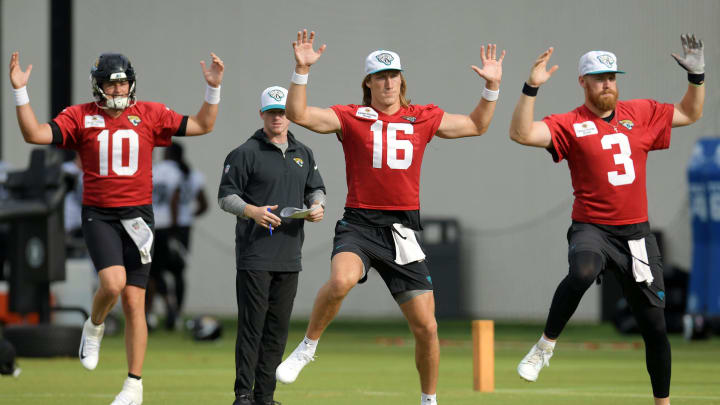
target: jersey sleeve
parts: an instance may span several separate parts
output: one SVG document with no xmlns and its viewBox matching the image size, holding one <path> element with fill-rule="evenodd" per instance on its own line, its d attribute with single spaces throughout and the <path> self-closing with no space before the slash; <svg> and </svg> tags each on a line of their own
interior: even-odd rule
<svg viewBox="0 0 720 405">
<path fill-rule="evenodd" d="M 670 145 L 672 125 L 672 120 L 674 113 L 674 105 L 667 103 L 660 103 L 654 100 L 637 100 L 641 103 L 641 108 L 647 112 L 648 116 L 648 121 L 647 126 L 649 136 L 653 137 L 653 141 L 650 150 L 668 149 Z"/>
<path fill-rule="evenodd" d="M 226 156 L 218 192 L 218 200 L 234 194 L 242 197 L 249 178 L 249 163 L 246 154 L 241 149 L 237 149 Z"/>
<path fill-rule="evenodd" d="M 52 120 L 51 127 L 53 122 L 60 131 L 62 135 L 62 143 L 56 145 L 62 148 L 76 150 L 80 146 L 79 131 L 82 127 L 81 119 L 82 115 L 81 111 L 76 106 L 72 106 L 66 108 Z"/>
<path fill-rule="evenodd" d="M 169 146 L 172 142 L 172 136 L 180 136 L 184 135 L 184 128 L 182 124 L 186 121 L 184 116 L 174 111 L 162 104 L 156 103 L 150 103 L 154 111 L 155 122 L 154 129 L 154 142 L 156 146 Z"/>
<path fill-rule="evenodd" d="M 342 139 L 351 131 L 346 131 L 347 125 L 347 115 L 351 113 L 354 107 L 358 107 L 351 105 L 334 105 L 330 107 L 335 113 L 339 120 L 341 124 L 341 129 L 342 137 L 338 139 L 342 142 Z"/>
<path fill-rule="evenodd" d="M 567 114 L 554 114 L 543 118 L 543 120 L 549 128 L 551 134 L 552 146 L 549 150 L 555 162 L 559 162 L 566 158 L 569 150 L 569 142 L 573 134 L 569 130 L 570 126 L 566 123 L 567 119 Z"/>
</svg>

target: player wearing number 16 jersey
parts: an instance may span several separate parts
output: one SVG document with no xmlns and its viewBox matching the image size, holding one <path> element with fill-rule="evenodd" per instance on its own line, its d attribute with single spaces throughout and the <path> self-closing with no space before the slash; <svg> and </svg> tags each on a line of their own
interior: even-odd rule
<svg viewBox="0 0 720 405">
<path fill-rule="evenodd" d="M 152 151 L 155 146 L 168 146 L 172 136 L 189 136 L 206 134 L 212 130 L 217 116 L 221 81 L 224 69 L 223 62 L 213 54 L 210 67 L 201 62 L 207 85 L 205 101 L 196 115 L 182 116 L 161 104 L 137 101 L 135 95 L 136 83 L 135 70 L 126 56 L 113 53 L 101 54 L 91 69 L 91 82 L 95 102 L 68 107 L 49 123 L 39 124 L 30 105 L 26 87 L 33 65 L 22 71 L 19 62 L 19 55 L 16 51 L 11 57 L 10 76 L 15 95 L 17 119 L 25 141 L 32 144 L 51 144 L 78 151 L 82 162 L 84 186 L 83 196 L 82 229 L 88 250 L 98 274 L 99 286 L 93 300 L 91 317 L 84 323 L 79 353 L 82 365 L 92 371 L 97 365 L 105 318 L 121 295 L 126 322 L 125 335 L 128 375 L 119 394 L 114 398 L 113 405 L 140 405 L 143 399 L 141 375 L 147 342 L 144 303 L 153 243 L 152 178 Z"/>
<path fill-rule="evenodd" d="M 432 282 L 422 251 L 412 230 L 420 230 L 419 203 L 419 185 L 422 160 L 426 145 L 436 135 L 442 138 L 456 138 L 480 135 L 486 131 L 494 113 L 502 72 L 503 51 L 497 59 L 495 44 L 481 47 L 482 68 L 472 66 L 473 70 L 486 81 L 481 101 L 469 115 L 449 114 L 434 105 L 413 105 L 406 98 L 407 85 L 403 76 L 399 57 L 395 52 L 382 50 L 373 52 L 366 58 L 362 105 L 336 105 L 326 109 L 306 106 L 306 86 L 309 69 L 326 49 L 324 44 L 317 51 L 313 49 L 314 34 L 305 30 L 297 34 L 297 41 L 293 43 L 296 64 L 286 106 L 288 119 L 317 133 L 335 133 L 342 144 L 345 156 L 348 193 L 343 218 L 336 224 L 330 279 L 318 292 L 304 340 L 276 370 L 278 382 L 293 383 L 303 367 L 313 359 L 318 340 L 340 308 L 343 299 L 356 284 L 364 282 L 371 267 L 380 274 L 407 320 L 416 340 L 415 362 L 420 376 L 421 400 L 424 405 L 436 405 L 439 351 Z"/>
<path fill-rule="evenodd" d="M 541 121 L 533 121 L 534 102 L 539 86 L 547 81 L 558 67 L 545 68 L 554 48 L 550 48 L 536 60 L 513 114 L 510 130 L 511 139 L 524 145 L 546 148 L 557 162 L 567 159 L 575 197 L 572 214 L 572 223 L 567 233 L 569 273 L 558 287 L 553 298 L 543 335 L 519 364 L 517 370 L 522 379 L 535 382 L 541 369 L 549 364 L 557 339 L 578 305 L 584 293 L 604 270 L 612 271 L 623 287 L 624 294 L 636 318 L 646 346 L 646 361 L 656 405 L 669 405 L 670 370 L 671 362 L 664 315 L 665 297 L 661 256 L 648 222 L 646 188 L 646 160 L 648 151 L 669 148 L 672 128 L 691 124 L 701 118 L 705 96 L 703 44 L 693 36 L 682 35 L 684 55 L 672 55 L 688 73 L 689 86 L 681 102 L 675 105 L 659 103 L 653 100 L 618 101 L 616 74 L 620 73 L 615 55 L 604 51 L 591 51 L 580 57 L 578 81 L 585 94 L 585 104 L 568 113 L 548 116 Z"/>
</svg>

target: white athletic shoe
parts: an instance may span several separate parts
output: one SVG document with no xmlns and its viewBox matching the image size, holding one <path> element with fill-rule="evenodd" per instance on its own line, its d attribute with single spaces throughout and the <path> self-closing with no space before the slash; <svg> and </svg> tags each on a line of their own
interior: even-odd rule
<svg viewBox="0 0 720 405">
<path fill-rule="evenodd" d="M 122 389 L 111 404 L 112 405 L 141 405 L 143 400 L 143 389 L 142 382 L 143 381 L 128 377 L 125 381 Z"/>
<path fill-rule="evenodd" d="M 532 382 L 536 381 L 540 372 L 543 367 L 549 366 L 549 360 L 553 354 L 553 350 L 543 350 L 539 348 L 535 343 L 526 356 L 522 359 L 517 368 L 517 371 L 521 378 L 527 381 Z"/>
<path fill-rule="evenodd" d="M 306 365 L 314 360 L 314 356 L 305 349 L 304 343 L 300 343 L 296 349 L 292 352 L 290 356 L 277 367 L 276 372 L 276 380 L 285 384 L 293 383 L 297 378 L 300 372 Z"/>
<path fill-rule="evenodd" d="M 99 358 L 100 345 L 104 332 L 104 323 L 98 326 L 93 324 L 89 317 L 84 324 L 81 339 L 79 350 L 79 359 L 84 367 L 89 370 L 93 370 L 96 368 Z"/>
</svg>

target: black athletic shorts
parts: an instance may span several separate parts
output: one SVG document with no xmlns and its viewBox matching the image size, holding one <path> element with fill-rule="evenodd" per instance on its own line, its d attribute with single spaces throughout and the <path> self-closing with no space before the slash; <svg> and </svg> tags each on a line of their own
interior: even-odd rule
<svg viewBox="0 0 720 405">
<path fill-rule="evenodd" d="M 367 280 L 368 272 L 372 266 L 380 274 L 392 295 L 408 291 L 423 290 L 433 290 L 430 273 L 425 261 L 415 262 L 405 265 L 399 265 L 394 262 L 395 254 L 395 246 L 390 226 L 374 227 L 350 223 L 344 220 L 339 220 L 336 225 L 331 257 L 342 252 L 351 252 L 357 254 L 363 262 L 364 268 L 363 276 L 359 282 L 363 283 Z"/>
<path fill-rule="evenodd" d="M 568 258 L 577 252 L 588 251 L 601 255 L 603 259 L 603 271 L 610 270 L 614 272 L 626 295 L 631 294 L 630 289 L 640 289 L 648 299 L 653 306 L 665 308 L 665 294 L 662 259 L 656 239 L 649 229 L 649 225 L 645 223 L 634 226 L 623 226 L 617 227 L 578 222 L 573 222 L 568 230 L 567 235 L 569 245 Z M 634 279 L 632 271 L 632 255 L 627 241 L 639 239 L 644 237 L 648 260 L 654 280 L 650 286 L 643 282 L 638 283 Z M 614 230 L 625 230 L 632 229 L 631 233 L 614 232 Z"/>
<path fill-rule="evenodd" d="M 83 207 L 82 229 L 87 248 L 95 268 L 98 272 L 110 266 L 124 266 L 126 271 L 126 284 L 143 288 L 147 286 L 151 263 L 142 264 L 138 247 L 126 232 L 119 219 L 108 219 L 106 215 L 102 220 L 93 207 Z M 152 218 L 144 218 L 149 227 L 153 229 Z"/>
</svg>

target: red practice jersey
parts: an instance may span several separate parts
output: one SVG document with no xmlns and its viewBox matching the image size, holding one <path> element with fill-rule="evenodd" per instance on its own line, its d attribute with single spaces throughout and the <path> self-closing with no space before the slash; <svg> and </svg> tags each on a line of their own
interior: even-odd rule
<svg viewBox="0 0 720 405">
<path fill-rule="evenodd" d="M 572 220 L 597 224 L 622 225 L 646 222 L 648 218 L 646 187 L 646 160 L 649 151 L 668 148 L 670 144 L 671 128 L 674 106 L 670 104 L 662 104 L 652 100 L 618 101 L 613 119 L 609 123 L 598 117 L 583 105 L 568 113 L 548 116 L 543 119 L 551 131 L 556 163 L 566 158 L 570 170 L 575 199 L 572 214 Z"/>
<path fill-rule="evenodd" d="M 120 207 L 152 204 L 152 151 L 155 146 L 168 146 L 171 142 L 171 137 L 177 133 L 184 117 L 159 103 L 145 102 L 138 102 L 133 106 L 128 108 L 117 118 L 111 117 L 93 103 L 70 106 L 61 112 L 53 121 L 62 132 L 62 148 L 76 150 L 81 158 L 83 173 L 83 205 L 103 207 Z"/>
<path fill-rule="evenodd" d="M 345 156 L 348 194 L 345 207 L 384 210 L 419 210 L 419 191 L 422 160 L 426 146 L 438 129 L 444 113 L 442 109 L 434 105 L 411 105 L 392 115 L 386 115 L 366 106 L 352 105 L 336 105 L 331 107 L 340 120 L 342 128 L 342 143 Z"/>
</svg>

